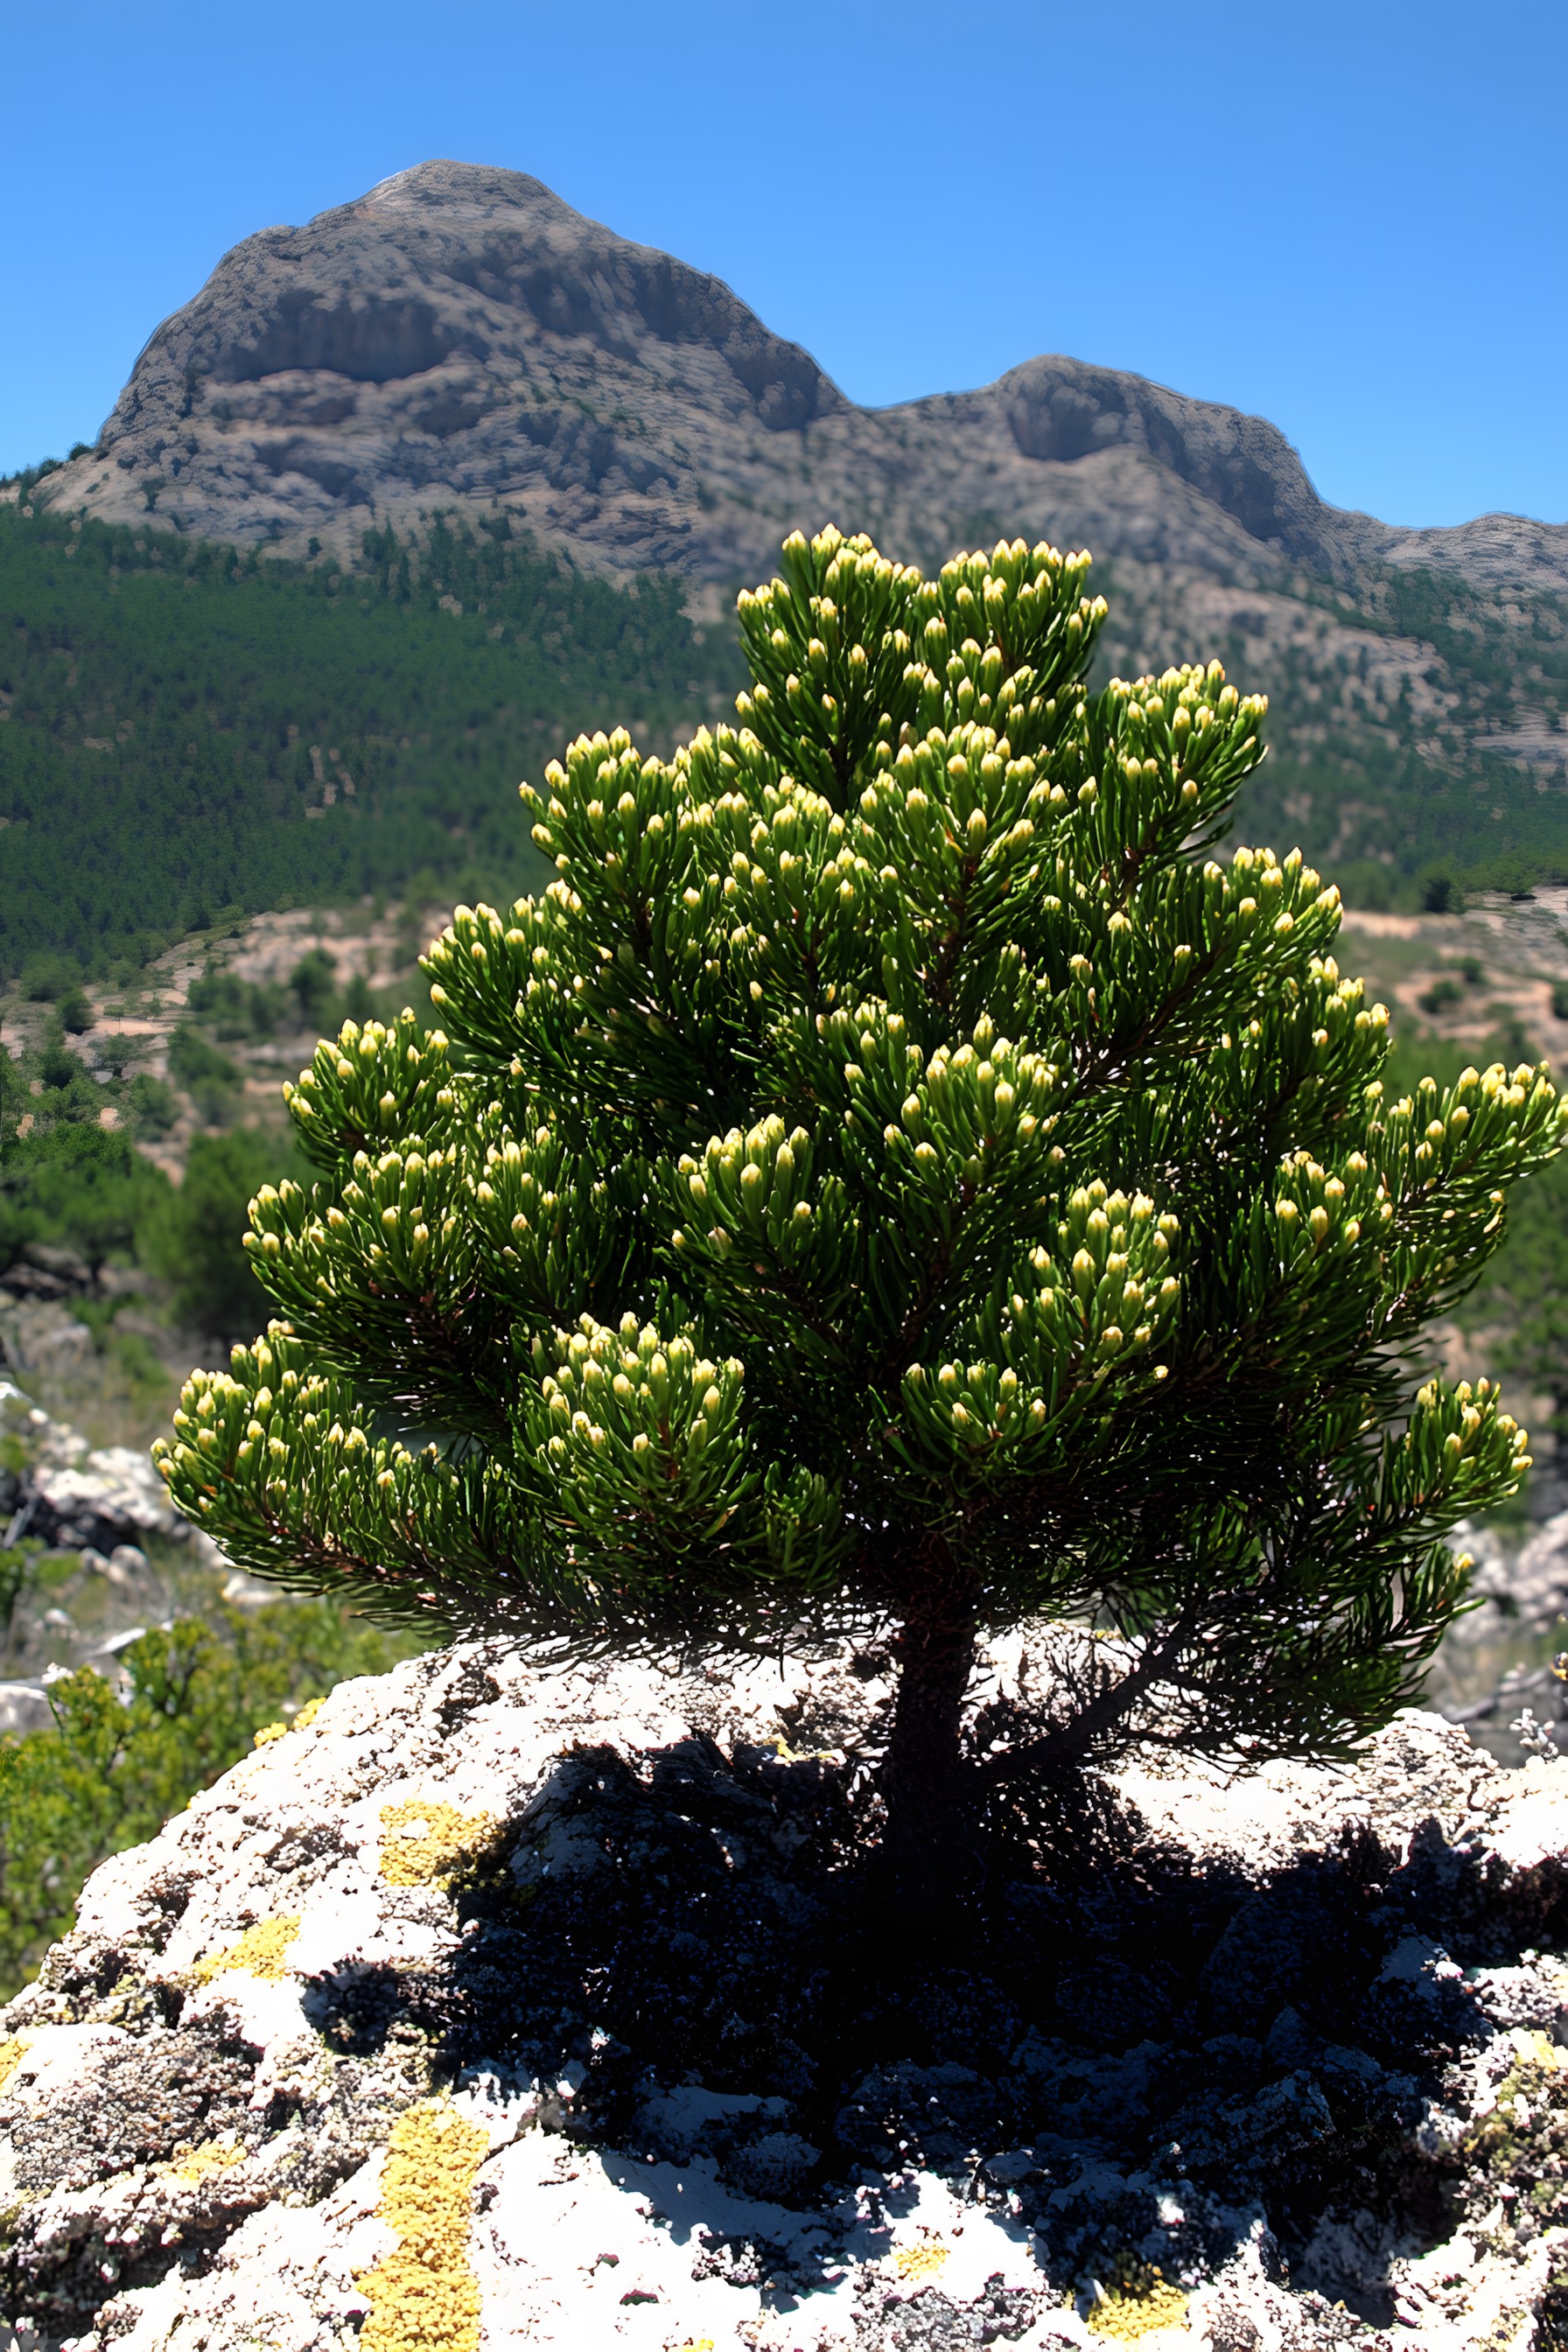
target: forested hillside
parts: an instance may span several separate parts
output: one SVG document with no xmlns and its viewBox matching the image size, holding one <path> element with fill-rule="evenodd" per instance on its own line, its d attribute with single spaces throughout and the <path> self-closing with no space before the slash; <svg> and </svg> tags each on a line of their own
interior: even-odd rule
<svg viewBox="0 0 1568 2352">
<path fill-rule="evenodd" d="M 500 517 L 490 533 L 436 522 L 416 554 L 391 530 L 369 535 L 352 571 L 327 558 L 293 564 L 149 528 L 134 530 L 0 505 L 0 980 L 41 952 L 64 950 L 90 972 L 131 961 L 225 913 L 330 901 L 378 889 L 450 896 L 530 887 L 541 877 L 514 790 L 580 729 L 628 721 L 657 740 L 696 715 L 725 684 L 723 646 L 706 646 L 687 618 L 680 583 L 664 579 L 615 585 L 540 555 Z"/>
<path fill-rule="evenodd" d="M 1457 893 L 1568 880 L 1568 598 L 1544 588 L 1488 593 L 1447 571 L 1371 567 L 1352 588 L 1298 578 L 1292 595 L 1261 592 L 1215 604 L 1214 645 L 1237 688 L 1268 696 L 1268 758 L 1242 795 L 1237 824 L 1242 838 L 1300 847 L 1342 887 L 1350 903 L 1376 908 L 1451 902 Z M 1112 600 L 1112 660 L 1131 676 L 1189 656 L 1195 629 L 1189 589 L 1131 563 L 1097 565 Z M 1431 902 L 1431 888 L 1445 877 L 1456 889 Z"/>
<path fill-rule="evenodd" d="M 535 887 L 542 877 L 514 792 L 580 730 L 625 723 L 655 749 L 702 715 L 725 714 L 741 670 L 731 629 L 693 627 L 682 582 L 668 573 L 617 584 L 542 551 L 500 512 L 482 526 L 438 516 L 420 532 L 367 532 L 352 566 L 320 551 L 300 561 L 59 513 L 0 501 L 0 983 L 52 951 L 101 978 L 236 915 L 386 893 L 431 902 Z M 1568 601 L 1544 589 L 1489 597 L 1450 574 L 1405 571 L 1305 595 L 1233 602 L 1218 646 L 1238 687 L 1268 694 L 1270 756 L 1243 798 L 1238 824 L 1251 837 L 1304 848 L 1363 906 L 1419 905 L 1433 893 L 1568 879 Z M 1191 650 L 1186 591 L 1116 560 L 1096 569 L 1117 614 L 1099 669 L 1135 673 Z"/>
</svg>

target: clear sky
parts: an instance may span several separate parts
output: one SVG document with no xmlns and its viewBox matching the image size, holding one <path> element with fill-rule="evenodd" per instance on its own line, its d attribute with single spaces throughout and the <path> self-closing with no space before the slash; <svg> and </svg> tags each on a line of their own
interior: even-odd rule
<svg viewBox="0 0 1568 2352">
<path fill-rule="evenodd" d="M 774 330 L 804 342 L 853 399 L 873 404 L 984 383 L 1038 351 L 1070 353 L 1268 415 L 1292 438 L 1323 496 L 1402 524 L 1451 523 L 1493 509 L 1568 520 L 1568 8 L 1563 0 L 916 0 L 621 4 L 621 0 L 229 0 L 186 5 L 5 0 L 0 9 L 0 472 L 93 437 L 147 336 L 243 235 L 349 200 L 391 173 L 435 155 L 529 170 L 588 215 L 724 277 Z"/>
</svg>

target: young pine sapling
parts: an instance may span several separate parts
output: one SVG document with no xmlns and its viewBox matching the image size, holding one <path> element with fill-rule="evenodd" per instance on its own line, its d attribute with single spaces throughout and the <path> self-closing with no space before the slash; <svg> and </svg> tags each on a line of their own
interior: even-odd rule
<svg viewBox="0 0 1568 2352">
<path fill-rule="evenodd" d="M 1134 1737 L 1246 1755 L 1340 1755 L 1405 1702 L 1466 1589 L 1445 1534 L 1516 1486 L 1526 1444 L 1489 1384 L 1416 1383 L 1415 1343 L 1470 1284 L 1501 1234 L 1505 1185 L 1557 1150 L 1559 1108 L 1543 1069 L 1497 1067 L 1394 1101 L 1383 1089 L 1387 1017 L 1333 960 L 1340 904 L 1297 853 L 1213 849 L 1259 751 L 1263 708 L 1209 665 L 1086 688 L 1105 604 L 1086 593 L 1089 559 L 1018 542 L 956 559 L 931 580 L 830 530 L 785 543 L 782 576 L 739 604 L 752 681 L 733 728 L 703 729 L 669 761 L 641 757 L 623 732 L 577 740 L 527 802 L 556 879 L 507 913 L 461 907 L 426 961 L 443 1028 L 348 1023 L 288 1097 L 318 1182 L 260 1192 L 248 1246 L 279 1318 L 224 1372 L 193 1376 L 161 1463 L 176 1501 L 248 1570 L 418 1618 L 571 1645 L 776 1646 L 821 1629 L 889 1628 L 899 1683 L 881 1781 L 889 1854 L 915 1881 L 942 1878 L 973 1787 L 1088 1764 Z M 962 1717 L 982 1633 L 1040 1616 L 1098 1628 L 1033 1725 L 966 1763 Z"/>
</svg>

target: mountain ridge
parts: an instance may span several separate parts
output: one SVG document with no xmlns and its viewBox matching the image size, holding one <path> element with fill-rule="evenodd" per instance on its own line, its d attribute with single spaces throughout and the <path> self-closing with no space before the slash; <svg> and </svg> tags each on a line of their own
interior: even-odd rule
<svg viewBox="0 0 1568 2352">
<path fill-rule="evenodd" d="M 1037 355 L 989 384 L 869 410 L 850 401 L 804 347 L 775 335 L 723 281 L 583 216 L 536 178 L 440 161 L 416 166 L 302 226 L 263 229 L 226 254 L 195 297 L 153 331 L 92 451 L 1 490 L 51 523 L 75 516 L 239 548 L 359 576 L 401 547 L 442 609 L 502 625 L 437 548 L 511 538 L 609 582 L 656 573 L 679 582 L 694 623 L 728 635 L 733 590 L 772 573 L 784 535 L 832 522 L 930 572 L 958 549 L 1022 536 L 1093 551 L 1112 606 L 1100 664 L 1133 676 L 1217 654 L 1239 687 L 1269 694 L 1274 751 L 1249 794 L 1246 822 L 1333 862 L 1373 904 L 1442 857 L 1467 874 L 1568 873 L 1568 526 L 1499 515 L 1438 530 L 1402 529 L 1325 503 L 1285 436 L 1268 421 L 1074 358 Z"/>
<path fill-rule="evenodd" d="M 1345 587 L 1374 564 L 1436 564 L 1473 583 L 1568 592 L 1568 527 L 1495 515 L 1451 529 L 1405 530 L 1323 502 L 1286 436 L 1269 422 L 1120 372 L 1052 354 L 1026 360 L 991 384 L 872 409 L 852 403 L 804 348 L 775 335 L 723 281 L 588 219 L 529 174 L 432 161 L 302 225 L 260 230 L 226 253 L 197 294 L 153 331 L 94 447 L 50 478 L 47 498 L 115 520 L 157 520 L 205 536 L 303 552 L 310 539 L 349 553 L 370 520 L 414 526 L 435 509 L 512 514 L 541 541 L 598 570 L 675 570 L 695 583 L 728 585 L 768 564 L 783 531 L 860 503 L 904 555 L 939 561 L 975 523 L 1089 542 L 1112 558 L 1189 564 L 1218 581 L 1273 585 L 1295 568 Z"/>
</svg>

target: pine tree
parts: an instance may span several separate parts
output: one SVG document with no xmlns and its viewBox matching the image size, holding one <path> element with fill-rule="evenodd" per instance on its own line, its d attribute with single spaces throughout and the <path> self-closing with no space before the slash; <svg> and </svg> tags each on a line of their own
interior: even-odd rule
<svg viewBox="0 0 1568 2352">
<path fill-rule="evenodd" d="M 1261 699 L 1239 696 L 1215 663 L 1087 688 L 1104 602 L 1087 595 L 1088 558 L 1015 541 L 923 577 L 831 530 L 785 543 L 782 576 L 739 604 L 752 679 L 733 729 L 702 730 L 668 761 L 640 757 L 624 733 L 578 740 L 526 801 L 558 878 L 509 913 L 461 907 L 426 961 L 444 1029 L 348 1023 L 288 1097 L 319 1183 L 261 1192 L 247 1246 L 279 1318 L 223 1373 L 194 1375 L 161 1462 L 176 1500 L 247 1569 L 396 1612 L 567 1645 L 782 1646 L 820 1629 L 889 1630 L 899 1685 L 881 1782 L 888 1850 L 913 1873 L 952 1852 L 968 1786 L 1082 1766 L 1136 1736 L 1247 1756 L 1342 1753 L 1408 1700 L 1466 1586 L 1443 1536 L 1516 1486 L 1528 1457 L 1492 1387 L 1421 1380 L 1415 1343 L 1471 1283 L 1502 1233 L 1505 1183 L 1557 1150 L 1560 1114 L 1544 1070 L 1499 1068 L 1386 1098 L 1387 1016 L 1333 961 L 1339 899 L 1294 852 L 1211 855 L 1260 749 Z M 962 1716 L 981 1633 L 1041 1616 L 1089 1627 L 1033 1723 L 965 1765 Z"/>
</svg>

